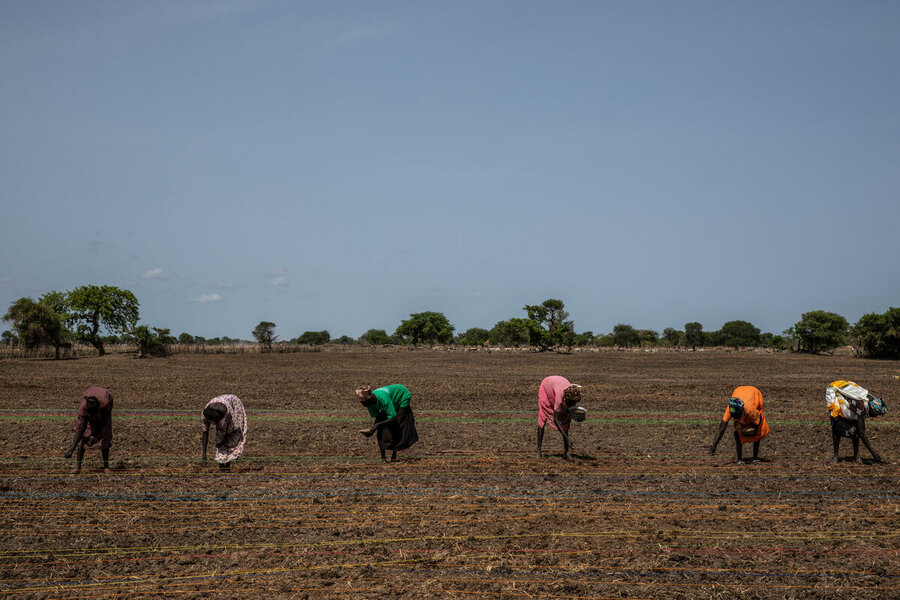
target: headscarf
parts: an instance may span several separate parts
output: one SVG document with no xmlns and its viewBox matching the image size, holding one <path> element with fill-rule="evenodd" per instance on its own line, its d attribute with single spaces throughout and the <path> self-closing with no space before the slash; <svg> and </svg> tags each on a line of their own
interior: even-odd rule
<svg viewBox="0 0 900 600">
<path fill-rule="evenodd" d="M 868 407 L 868 411 L 871 417 L 875 417 L 880 416 L 886 413 L 886 406 L 882 398 L 873 398 L 869 400 Z"/>
<path fill-rule="evenodd" d="M 744 407 L 744 402 L 740 399 L 735 397 L 731 397 L 728 404 L 730 412 L 734 415 L 738 415 L 743 411 Z"/>
</svg>

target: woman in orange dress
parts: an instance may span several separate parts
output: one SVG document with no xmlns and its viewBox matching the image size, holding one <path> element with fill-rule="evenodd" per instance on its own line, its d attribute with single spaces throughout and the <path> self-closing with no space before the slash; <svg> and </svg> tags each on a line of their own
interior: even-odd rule
<svg viewBox="0 0 900 600">
<path fill-rule="evenodd" d="M 742 453 L 742 444 L 753 442 L 753 449 L 752 462 L 758 461 L 758 455 L 760 440 L 768 435 L 770 430 L 764 415 L 763 406 L 763 396 L 757 388 L 752 386 L 740 386 L 734 390 L 709 452 L 712 456 L 715 452 L 718 444 L 724 433 L 729 421 L 734 420 L 734 434 L 737 462 L 743 464 Z"/>
</svg>

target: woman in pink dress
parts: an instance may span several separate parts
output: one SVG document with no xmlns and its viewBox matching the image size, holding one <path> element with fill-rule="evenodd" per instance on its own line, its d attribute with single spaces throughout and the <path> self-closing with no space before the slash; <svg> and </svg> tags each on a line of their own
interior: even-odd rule
<svg viewBox="0 0 900 600">
<path fill-rule="evenodd" d="M 564 443 L 564 459 L 570 460 L 569 449 L 570 445 L 568 433 L 571 420 L 569 408 L 578 404 L 581 399 L 580 386 L 569 382 L 566 378 L 559 376 L 549 376 L 542 380 L 539 391 L 539 410 L 537 436 L 537 458 L 542 458 L 542 444 L 545 425 L 549 423 L 552 427 L 560 432 Z"/>
</svg>

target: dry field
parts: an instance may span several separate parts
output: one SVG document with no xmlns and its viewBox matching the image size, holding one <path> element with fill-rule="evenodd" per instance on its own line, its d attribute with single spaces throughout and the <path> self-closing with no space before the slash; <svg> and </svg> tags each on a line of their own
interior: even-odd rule
<svg viewBox="0 0 900 600">
<path fill-rule="evenodd" d="M 185 355 L 142 361 L 120 356 L 71 360 L 0 360 L 0 596 L 35 598 L 385 598 L 899 598 L 900 589 L 900 361 L 740 353 L 601 353 L 577 355 L 396 351 L 259 355 Z M 888 463 L 833 464 L 824 400 L 825 383 L 838 378 L 853 379 L 887 400 L 888 415 L 869 422 L 870 439 Z M 405 383 L 411 390 L 421 440 L 395 464 L 381 465 L 374 441 L 356 433 L 370 422 L 352 395 L 355 385 Z M 247 406 L 250 430 L 245 454 L 226 475 L 199 461 L 199 412 L 207 400 L 221 393 L 237 393 Z M 79 393 L 90 384 L 106 385 L 115 397 L 112 474 L 101 473 L 98 453 L 87 453 L 82 475 L 69 475 L 73 462 L 61 458 L 71 439 Z M 541 377 L 557 373 L 585 386 L 588 421 L 573 425 L 574 462 L 562 461 L 560 436 L 548 430 L 543 461 L 534 457 L 537 388 Z M 762 390 L 772 432 L 760 449 L 767 462 L 737 466 L 730 431 L 713 457 L 706 452 L 734 386 L 753 384 Z"/>
</svg>

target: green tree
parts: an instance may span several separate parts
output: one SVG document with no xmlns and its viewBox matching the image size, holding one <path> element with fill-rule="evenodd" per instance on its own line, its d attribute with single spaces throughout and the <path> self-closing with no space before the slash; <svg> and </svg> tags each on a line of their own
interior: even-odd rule
<svg viewBox="0 0 900 600">
<path fill-rule="evenodd" d="M 17 342 L 17 337 L 13 332 L 9 330 L 4 330 L 0 336 L 0 344 L 7 346 L 14 346 Z"/>
<path fill-rule="evenodd" d="M 614 336 L 611 332 L 607 334 L 601 335 L 596 336 L 595 340 L 598 346 L 603 347 L 613 347 L 616 345 Z"/>
<path fill-rule="evenodd" d="M 359 339 L 360 343 L 376 346 L 386 345 L 394 343 L 394 339 L 382 329 L 370 329 L 361 335 Z"/>
<path fill-rule="evenodd" d="M 648 330 L 642 329 L 637 331 L 640 338 L 640 343 L 643 347 L 643 345 L 655 346 L 659 340 L 659 335 L 657 331 L 653 330 Z"/>
<path fill-rule="evenodd" d="M 836 348 L 846 343 L 846 339 L 850 329 L 848 321 L 842 316 L 838 314 L 821 310 L 816 310 L 801 314 L 801 319 L 793 327 L 797 340 L 799 351 L 812 353 L 831 352 Z"/>
<path fill-rule="evenodd" d="M 75 289 L 66 294 L 66 305 L 69 311 L 68 319 L 76 327 L 75 334 L 76 339 L 89 344 L 95 348 L 101 356 L 106 353 L 100 334 L 101 328 L 110 334 L 133 333 L 139 318 L 139 302 L 131 291 L 112 286 L 103 286 L 87 285 Z"/>
<path fill-rule="evenodd" d="M 265 350 L 269 350 L 272 348 L 272 344 L 276 341 L 278 337 L 275 333 L 276 324 L 272 322 L 262 321 L 252 330 L 252 335 Z"/>
<path fill-rule="evenodd" d="M 537 324 L 537 328 L 531 328 L 531 345 L 538 347 L 541 352 L 553 348 L 567 347 L 571 348 L 575 341 L 574 322 L 569 319 L 569 314 L 565 309 L 563 301 L 558 299 L 548 299 L 539 305 L 527 305 L 523 308 L 526 312 L 528 318 Z"/>
<path fill-rule="evenodd" d="M 335 340 L 335 343 L 342 345 L 354 345 L 356 342 L 351 336 L 343 335 Z"/>
<path fill-rule="evenodd" d="M 675 347 L 680 346 L 683 336 L 684 338 L 684 332 L 679 331 L 673 328 L 669 327 L 664 329 L 662 336 L 668 346 Z"/>
<path fill-rule="evenodd" d="M 779 352 L 787 348 L 789 342 L 782 336 L 767 332 L 760 335 L 760 345 L 763 347 L 772 349 Z"/>
<path fill-rule="evenodd" d="M 641 342 L 640 334 L 630 324 L 621 324 L 621 323 L 614 326 L 612 334 L 615 346 L 624 347 L 639 346 Z"/>
<path fill-rule="evenodd" d="M 723 325 L 720 331 L 721 341 L 723 345 L 736 348 L 741 347 L 754 347 L 759 345 L 760 335 L 760 330 L 747 321 L 737 320 L 727 322 Z"/>
<path fill-rule="evenodd" d="M 170 335 L 170 330 L 165 328 L 149 327 L 145 325 L 135 327 L 132 333 L 138 346 L 139 354 L 139 358 L 145 358 L 149 356 L 160 357 L 164 357 L 168 355 L 168 344 L 175 343 L 176 339 Z"/>
<path fill-rule="evenodd" d="M 467 330 L 462 334 L 458 336 L 456 342 L 457 344 L 470 346 L 481 345 L 488 340 L 490 336 L 490 332 L 484 328 L 471 328 Z"/>
<path fill-rule="evenodd" d="M 178 336 L 178 343 L 184 345 L 192 345 L 198 343 L 197 338 L 188 333 L 184 332 Z"/>
<path fill-rule="evenodd" d="M 884 314 L 869 313 L 862 316 L 852 329 L 852 334 L 857 351 L 864 355 L 875 358 L 900 358 L 900 308 L 890 307 Z"/>
<path fill-rule="evenodd" d="M 534 330 L 539 329 L 539 325 L 531 319 L 513 318 L 505 321 L 500 321 L 491 329 L 489 339 L 491 343 L 505 346 L 518 347 L 531 345 L 532 336 L 537 335 Z"/>
<path fill-rule="evenodd" d="M 320 345 L 328 344 L 331 340 L 330 333 L 326 330 L 321 331 L 306 331 L 293 341 L 297 344 Z"/>
<path fill-rule="evenodd" d="M 576 335 L 574 342 L 575 346 L 579 347 L 583 347 L 591 345 L 595 343 L 594 335 L 592 331 L 586 331 Z"/>
<path fill-rule="evenodd" d="M 430 311 L 411 314 L 409 319 L 403 320 L 394 333 L 396 337 L 409 341 L 412 345 L 425 344 L 448 344 L 453 341 L 454 327 L 443 313 Z"/>
<path fill-rule="evenodd" d="M 43 346 L 54 346 L 56 360 L 60 358 L 61 348 L 70 346 L 68 331 L 63 325 L 59 315 L 47 306 L 24 296 L 12 304 L 2 319 L 11 322 L 19 343 L 28 350 L 33 350 Z"/>
<path fill-rule="evenodd" d="M 696 347 L 703 344 L 703 328 L 701 323 L 696 322 L 685 323 L 684 336 L 685 344 L 691 346 L 692 351 L 696 351 Z"/>
</svg>

